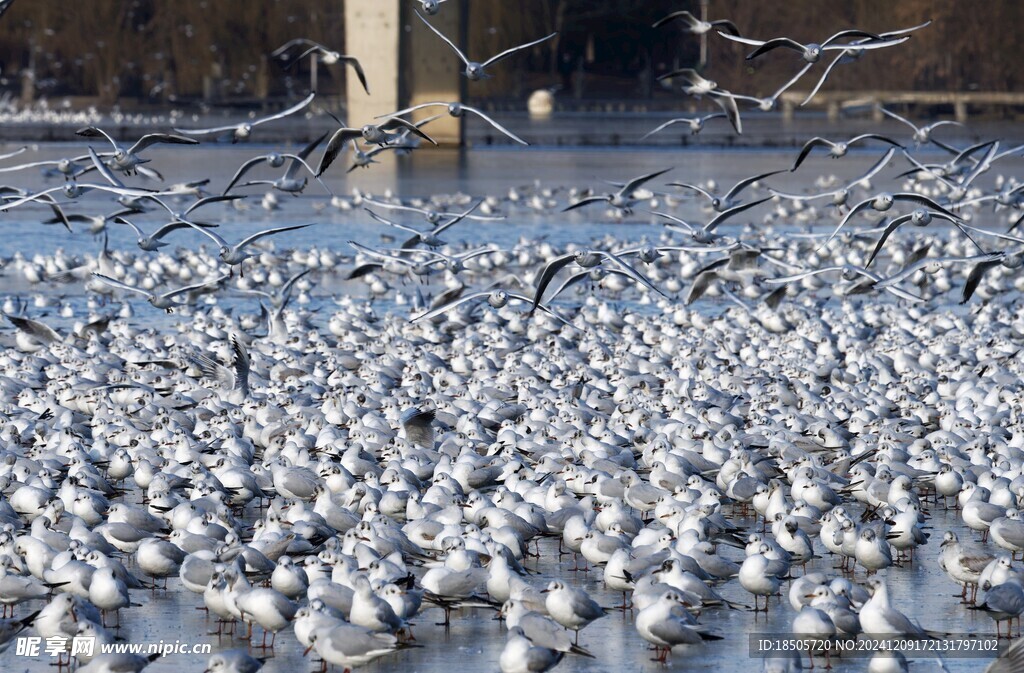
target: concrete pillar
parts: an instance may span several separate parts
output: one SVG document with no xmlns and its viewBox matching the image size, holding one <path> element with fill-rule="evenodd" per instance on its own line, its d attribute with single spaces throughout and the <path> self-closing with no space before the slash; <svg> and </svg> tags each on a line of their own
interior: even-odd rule
<svg viewBox="0 0 1024 673">
<path fill-rule="evenodd" d="M 794 102 L 788 98 L 782 98 L 782 117 L 785 122 L 790 122 L 793 120 L 795 107 Z"/>
<path fill-rule="evenodd" d="M 956 122 L 965 123 L 968 121 L 968 106 L 966 101 L 961 98 L 956 98 L 954 101 L 954 115 Z"/>
<path fill-rule="evenodd" d="M 371 91 L 369 96 L 363 91 L 358 79 L 348 72 L 346 78 L 346 92 L 347 124 L 359 127 L 371 121 L 374 117 L 424 102 L 441 101 L 445 102 L 460 101 L 460 61 L 450 48 L 411 12 L 415 5 L 401 0 L 345 0 L 345 51 L 361 60 Z M 443 108 L 438 107 L 416 112 L 412 119 L 416 120 L 443 112 L 443 117 L 431 123 L 425 131 L 440 143 L 452 144 L 460 142 L 460 121 L 449 116 Z M 461 0 L 442 3 L 439 13 L 427 19 L 458 45 L 459 37 Z"/>
<path fill-rule="evenodd" d="M 464 65 L 452 49 L 409 10 L 407 17 L 411 30 L 404 54 L 405 92 L 405 107 L 431 102 L 461 102 L 461 72 Z M 440 143 L 457 144 L 461 141 L 461 120 L 447 114 L 446 110 L 438 106 L 417 111 L 413 119 L 418 120 L 441 113 L 442 117 L 430 123 L 425 132 Z M 437 14 L 426 17 L 436 29 L 465 50 L 465 46 L 461 44 L 461 5 L 464 0 L 454 0 L 443 4 Z"/>
<path fill-rule="evenodd" d="M 347 124 L 358 127 L 368 123 L 377 115 L 399 110 L 399 39 L 403 32 L 401 20 L 401 0 L 345 0 L 345 52 L 358 58 L 365 71 L 371 94 L 367 95 L 356 77 L 352 73 L 346 72 L 346 96 Z"/>
</svg>

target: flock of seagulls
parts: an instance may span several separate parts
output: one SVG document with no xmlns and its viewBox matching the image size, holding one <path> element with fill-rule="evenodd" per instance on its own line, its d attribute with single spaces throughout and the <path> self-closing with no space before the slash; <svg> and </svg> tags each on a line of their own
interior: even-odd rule
<svg viewBox="0 0 1024 673">
<path fill-rule="evenodd" d="M 500 619 L 508 637 L 492 664 L 505 673 L 541 673 L 570 657 L 598 657 L 601 644 L 587 629 L 616 612 L 663 664 L 677 656 L 715 660 L 723 615 L 738 614 L 756 632 L 760 612 L 783 615 L 793 634 L 823 640 L 886 636 L 914 641 L 989 630 L 985 621 L 940 633 L 931 614 L 890 597 L 889 581 L 925 563 L 942 570 L 950 587 L 920 587 L 928 594 L 958 589 L 967 609 L 985 614 L 1005 647 L 1024 611 L 1024 471 L 1021 342 L 1022 182 L 999 170 L 1024 150 L 995 139 L 964 148 L 931 137 L 941 124 L 893 126 L 847 139 L 811 138 L 792 160 L 723 189 L 709 181 L 664 183 L 669 167 L 609 185 L 610 191 L 536 185 L 478 199 L 442 196 L 416 201 L 362 194 L 330 201 L 380 225 L 392 248 L 351 241 L 352 251 L 284 249 L 290 234 L 318 223 L 278 225 L 232 242 L 218 232 L 217 208 L 242 208 L 254 186 L 297 196 L 351 145 L 362 167 L 380 150 L 417 151 L 429 132 L 405 116 L 421 107 L 476 115 L 521 145 L 527 143 L 479 110 L 459 103 L 430 102 L 355 128 L 341 121 L 315 162 L 324 135 L 294 154 L 277 150 L 249 158 L 215 194 L 208 178 L 160 188 L 159 156 L 212 135 L 237 144 L 312 107 L 314 93 L 285 111 L 236 125 L 148 134 L 129 146 L 92 124 L 77 131 L 87 145 L 77 156 L 5 166 L 1 211 L 29 227 L 34 205 L 53 215 L 49 222 L 105 238 L 98 255 L 11 256 L 4 270 L 29 282 L 82 286 L 89 311 L 60 306 L 71 327 L 57 331 L 12 297 L 2 306 L 11 331 L 0 357 L 0 652 L 25 635 L 115 643 L 122 625 L 173 590 L 206 611 L 220 646 L 207 663 L 209 673 L 254 673 L 284 643 L 345 671 L 405 649 L 442 647 L 420 624 Z M 565 246 L 526 238 L 511 246 L 461 244 L 456 237 L 531 211 L 551 220 L 598 204 L 616 221 L 641 216 L 665 226 L 656 239 L 631 240 L 614 223 L 600 239 Z M 737 25 L 676 12 L 659 22 L 752 45 L 751 59 L 780 49 L 798 52 L 804 64 L 790 86 L 827 54 L 835 56 L 814 91 L 836 64 L 903 43 L 929 24 L 878 34 L 849 28 L 817 43 L 743 37 Z M 687 124 L 693 133 L 720 116 L 741 130 L 738 102 L 769 110 L 777 100 L 735 95 L 690 69 L 674 73 L 690 95 L 709 97 L 722 111 L 661 125 Z M 877 160 L 853 181 L 805 177 L 805 189 L 782 191 L 770 183 L 822 170 L 821 147 L 841 166 L 854 144 Z M 154 657 L 61 649 L 61 661 L 90 672 L 135 673 Z M 273 53 L 293 61 L 311 53 L 350 66 L 370 92 L 358 59 L 300 38 Z M 553 34 L 476 63 L 419 15 L 461 58 L 470 81 Z M 765 652 L 763 671 L 789 673 L 816 664 L 805 652 Z M 54 167 L 64 184 L 34 192 L 15 187 L 20 171 Z M 874 673 L 905 671 L 914 652 L 878 651 L 867 668 Z M 329 318 L 308 308 L 316 282 L 342 287 Z M 988 669 L 1018 672 L 1023 649 L 1017 639 Z M 139 250 L 110 249 L 106 234 L 117 226 L 133 230 Z M 190 250 L 173 243 L 190 229 L 211 243 Z M 261 315 L 223 308 L 223 300 L 240 295 Z M 242 180 L 261 168 L 286 170 L 278 180 Z M 617 607 L 595 599 L 595 584 L 623 599 Z M 443 0 L 421 0 L 424 15 L 446 10 Z M 704 221 L 669 212 L 689 201 Z M 110 200 L 114 213 L 76 212 Z M 134 294 L 150 303 L 135 315 Z"/>
</svg>

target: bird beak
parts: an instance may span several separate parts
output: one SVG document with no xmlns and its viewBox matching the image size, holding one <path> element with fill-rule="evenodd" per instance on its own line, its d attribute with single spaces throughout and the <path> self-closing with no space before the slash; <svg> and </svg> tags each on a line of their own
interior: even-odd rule
<svg viewBox="0 0 1024 673">
<path fill-rule="evenodd" d="M 540 593 L 549 593 L 550 590 L 548 589 L 544 589 L 539 592 Z"/>
<path fill-rule="evenodd" d="M 309 652 L 313 647 L 312 643 L 311 645 L 306 648 L 303 652 L 303 657 L 307 656 Z"/>
</svg>

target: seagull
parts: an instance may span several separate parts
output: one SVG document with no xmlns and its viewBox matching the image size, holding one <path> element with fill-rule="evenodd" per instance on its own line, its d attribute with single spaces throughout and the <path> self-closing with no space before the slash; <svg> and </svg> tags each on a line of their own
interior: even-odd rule
<svg viewBox="0 0 1024 673">
<path fill-rule="evenodd" d="M 466 303 L 483 299 L 493 308 L 497 309 L 502 308 L 512 301 L 533 305 L 535 299 L 519 294 L 500 289 L 495 290 L 475 292 L 418 315 L 410 318 L 410 322 L 414 323 L 424 320 L 429 320 L 441 314 Z M 574 327 L 571 323 L 544 305 L 538 304 L 535 308 L 555 319 L 567 326 Z"/>
<path fill-rule="evenodd" d="M 540 592 L 547 595 L 545 599 L 545 606 L 551 618 L 566 628 L 575 631 L 576 635 L 574 644 L 578 645 L 579 631 L 594 621 L 605 616 L 607 611 L 593 600 L 584 590 L 566 585 L 563 581 L 553 580 Z"/>
<path fill-rule="evenodd" d="M 117 216 L 113 218 L 114 222 L 127 225 L 133 229 L 137 236 L 137 243 L 140 249 L 147 251 L 156 251 L 170 244 L 163 241 L 162 238 L 173 231 L 184 228 L 188 228 L 192 226 L 206 228 L 218 226 L 214 224 L 202 223 L 192 223 L 180 220 L 173 221 L 162 226 L 151 234 L 147 234 L 131 221 L 122 216 Z"/>
<path fill-rule="evenodd" d="M 707 94 L 722 110 L 738 135 L 742 133 L 742 121 L 740 117 L 735 98 L 732 93 L 718 87 L 717 82 L 705 78 L 691 68 L 681 68 L 657 77 L 658 81 L 678 77 L 683 78 L 688 84 L 682 88 L 685 93 L 699 97 Z"/>
<path fill-rule="evenodd" d="M 812 100 L 835 67 L 840 64 L 857 60 L 865 53 L 860 45 L 866 42 L 871 42 L 873 38 L 864 38 L 851 41 L 833 60 L 825 69 L 818 81 L 800 106 L 804 106 Z M 930 20 L 922 24 L 909 28 L 877 34 L 882 40 L 890 40 L 925 27 L 931 24 Z"/>
<path fill-rule="evenodd" d="M 394 210 L 416 213 L 423 215 L 427 222 L 433 225 L 442 224 L 446 217 L 452 217 L 450 213 L 436 210 L 380 201 L 365 197 L 363 201 L 377 207 Z M 456 218 L 477 221 L 499 221 L 504 220 L 505 216 L 487 216 L 463 213 Z M 433 243 L 423 239 L 427 245 L 443 245 L 443 242 Z M 470 210 L 471 213 L 477 206 L 473 206 Z"/>
<path fill-rule="evenodd" d="M 436 15 L 440 9 L 440 4 L 448 0 L 419 0 L 422 8 L 427 15 Z"/>
<path fill-rule="evenodd" d="M 389 220 L 364 207 L 365 211 L 374 219 L 382 223 L 410 233 L 412 236 L 401 245 L 402 250 L 411 249 L 421 244 L 433 247 L 439 247 L 446 244 L 438 236 L 449 228 L 465 219 L 470 218 L 473 212 L 481 205 L 482 201 L 478 201 L 467 210 L 449 219 L 439 223 L 430 232 L 422 232 L 407 226 Z"/>
<path fill-rule="evenodd" d="M 739 181 L 720 197 L 699 186 L 687 183 L 668 183 L 670 187 L 674 186 L 695 191 L 708 199 L 713 209 L 720 213 L 724 212 L 739 205 L 740 201 L 736 198 L 740 192 L 754 183 L 775 175 L 787 172 L 783 169 L 766 172 L 745 178 Z"/>
<path fill-rule="evenodd" d="M 0 653 L 3 653 L 10 645 L 14 638 L 26 628 L 31 626 L 39 612 L 37 611 L 23 618 L 0 619 Z"/>
<path fill-rule="evenodd" d="M 227 126 L 204 129 L 184 129 L 174 128 L 175 132 L 190 135 L 205 135 L 217 133 L 231 132 L 231 142 L 235 143 L 249 139 L 255 127 L 261 124 L 287 117 L 307 107 L 317 95 L 313 92 L 297 104 L 276 114 L 231 126 Z"/>
<path fill-rule="evenodd" d="M 283 186 L 291 186 L 296 183 L 295 176 L 299 167 L 304 167 L 310 174 L 315 176 L 315 171 L 307 164 L 305 160 L 315 147 L 319 145 L 327 134 L 324 134 L 308 145 L 297 154 L 273 152 L 252 158 L 243 163 L 233 177 L 223 192 L 225 196 L 239 180 L 252 168 L 260 163 L 266 162 L 270 168 L 279 168 L 283 166 L 286 160 L 292 160 L 286 172 L 284 177 L 279 180 Z M 285 191 L 294 191 L 280 187 L 276 187 Z M 302 187 L 305 187 L 305 180 L 302 180 Z"/>
<path fill-rule="evenodd" d="M 536 293 L 531 303 L 534 309 L 539 306 L 545 290 L 559 271 L 571 263 L 576 263 L 580 268 L 591 269 L 609 262 L 628 277 L 634 281 L 663 296 L 667 296 L 642 274 L 628 264 L 618 256 L 610 252 L 598 250 L 579 250 L 554 258 L 548 262 L 538 277 Z"/>
<path fill-rule="evenodd" d="M 481 63 L 469 60 L 456 45 L 433 26 L 417 11 L 416 14 L 427 27 L 442 39 L 455 52 L 465 65 L 464 75 L 471 81 L 477 81 L 491 76 L 486 74 L 485 69 L 490 66 L 518 52 L 536 46 L 556 36 L 557 32 L 537 40 L 508 49 Z"/>
<path fill-rule="evenodd" d="M 306 56 L 315 52 L 319 54 L 319 60 L 326 65 L 331 65 L 341 62 L 352 67 L 365 91 L 369 96 L 370 92 L 364 71 L 357 58 L 331 50 L 316 42 L 305 38 L 295 38 L 273 52 L 271 56 L 286 58 L 285 53 L 292 47 L 298 45 L 310 45 L 305 51 L 292 59 L 288 67 L 292 67 Z"/>
<path fill-rule="evenodd" d="M 877 578 L 869 578 L 867 582 L 871 595 L 870 599 L 863 605 L 859 613 L 863 633 L 881 636 L 912 637 L 928 638 L 927 634 L 921 627 L 910 620 L 906 615 L 892 607 L 888 594 L 887 586 L 884 581 Z"/>
<path fill-rule="evenodd" d="M 426 140 L 436 146 L 436 142 L 412 123 L 399 117 L 389 117 L 379 125 L 367 124 L 358 129 L 348 127 L 329 111 L 327 112 L 341 127 L 334 132 L 329 141 L 315 173 L 316 177 L 320 177 L 336 158 L 348 141 L 360 138 L 366 142 L 382 146 L 394 145 L 405 140 L 405 133 L 411 133 Z"/>
<path fill-rule="evenodd" d="M 266 298 L 270 306 L 275 309 L 283 307 L 287 303 L 295 283 L 314 270 L 307 268 L 296 273 L 272 293 L 267 292 L 263 290 L 253 288 L 239 290 L 241 293 L 254 295 Z"/>
<path fill-rule="evenodd" d="M 889 162 L 897 151 L 897 147 L 892 147 L 864 174 L 838 189 L 811 195 L 806 195 L 787 193 L 769 188 L 769 192 L 774 196 L 795 201 L 805 201 L 828 197 L 831 197 L 831 204 L 840 208 L 848 203 L 850 193 L 855 187 L 869 180 L 882 170 Z"/>
<path fill-rule="evenodd" d="M 225 275 L 213 280 L 180 288 L 160 294 L 156 294 L 135 286 L 130 285 L 95 271 L 92 276 L 109 285 L 145 296 L 151 305 L 156 308 L 165 309 L 167 313 L 172 313 L 174 307 L 182 305 L 172 301 L 175 297 L 192 292 L 210 291 L 219 287 L 221 283 L 228 279 L 231 275 Z"/>
<path fill-rule="evenodd" d="M 275 228 L 264 230 L 249 236 L 233 246 L 220 236 L 206 228 L 192 226 L 215 242 L 219 247 L 219 257 L 228 265 L 239 265 L 254 254 L 243 251 L 246 247 L 264 237 L 284 232 L 306 228 L 313 224 L 302 224 Z"/>
<path fill-rule="evenodd" d="M 863 268 L 852 265 L 837 265 L 813 269 L 785 276 L 765 279 L 765 283 L 771 285 L 792 283 L 806 278 L 824 273 L 839 272 L 843 280 L 854 281 L 863 276 L 868 282 L 868 287 L 878 286 L 886 279 Z M 887 285 L 885 289 L 900 298 L 914 302 L 924 301 L 922 297 L 912 294 L 892 285 Z"/>
<path fill-rule="evenodd" d="M 32 201 L 41 200 L 54 201 L 50 195 L 58 193 L 69 199 L 75 199 L 88 192 L 94 190 L 109 192 L 120 196 L 139 197 L 148 196 L 158 193 L 150 190 L 131 188 L 89 183 L 80 183 L 74 180 L 69 180 L 62 185 L 24 196 L 5 203 L 0 208 L 0 213 Z"/>
<path fill-rule="evenodd" d="M 636 202 L 633 195 L 643 184 L 672 170 L 672 167 L 652 173 L 633 178 L 624 184 L 616 193 L 601 195 L 588 196 L 564 208 L 562 212 L 573 210 L 597 202 L 606 202 L 613 207 L 621 210 L 628 214 L 632 212 L 632 207 Z"/>
<path fill-rule="evenodd" d="M 923 126 L 919 127 L 907 119 L 895 113 L 890 111 L 879 105 L 878 109 L 887 116 L 901 122 L 910 127 L 913 131 L 913 139 L 918 145 L 928 143 L 931 139 L 931 134 L 936 128 L 945 125 L 963 126 L 960 122 L 949 120 L 942 120 Z"/>
<path fill-rule="evenodd" d="M 531 640 L 526 637 L 522 628 L 517 626 L 509 629 L 506 642 L 499 658 L 499 668 L 502 673 L 544 673 L 558 664 L 564 656 L 563 652 L 534 644 Z"/>
<path fill-rule="evenodd" d="M 206 668 L 202 673 L 255 673 L 262 668 L 266 660 L 265 658 L 255 658 L 251 656 L 243 649 L 234 649 L 215 653 L 208 659 Z"/>
<path fill-rule="evenodd" d="M 241 185 L 242 187 L 260 185 L 268 185 L 277 190 L 297 195 L 305 189 L 307 182 L 307 178 L 297 179 L 297 175 L 300 168 L 305 168 L 324 188 L 329 194 L 333 194 L 315 173 L 311 167 L 306 163 L 306 159 L 312 152 L 327 136 L 326 132 L 308 144 L 296 155 L 282 155 L 292 159 L 283 176 L 275 180 L 251 180 Z M 252 165 L 253 159 L 243 165 L 224 191 L 225 196 L 245 171 Z M 272 166 L 274 161 L 268 161 Z"/>
<path fill-rule="evenodd" d="M 657 28 L 670 22 L 676 20 L 683 22 L 686 32 L 698 35 L 702 35 L 707 33 L 713 29 L 721 29 L 732 35 L 740 36 L 740 31 L 732 21 L 726 20 L 702 21 L 688 11 L 683 10 L 674 12 L 660 19 L 651 26 Z"/>
<path fill-rule="evenodd" d="M 671 224 L 664 224 L 671 229 L 675 229 L 679 226 L 683 227 L 695 242 L 704 244 L 711 243 L 714 239 L 714 230 L 725 221 L 738 214 L 769 201 L 773 197 L 766 197 L 753 201 L 739 204 L 719 213 L 702 227 L 697 227 L 667 213 L 657 212 L 655 214 L 670 220 Z"/>
<path fill-rule="evenodd" d="M 465 269 L 465 262 L 481 255 L 499 252 L 496 248 L 486 246 L 451 256 L 429 250 L 420 250 L 416 252 L 420 255 L 434 256 L 429 261 L 412 261 L 407 258 L 363 246 L 353 241 L 348 243 L 361 252 L 374 258 L 408 267 L 411 272 L 416 275 L 426 275 L 435 271 L 434 267 L 440 265 L 453 274 L 457 274 Z M 368 267 L 385 268 L 385 264 L 370 263 L 359 268 Z M 366 274 L 370 270 L 366 269 L 359 273 L 354 272 L 349 277 L 351 278 Z"/>
<path fill-rule="evenodd" d="M 403 130 L 398 133 L 405 138 L 389 145 L 379 145 L 368 150 L 361 149 L 357 143 L 353 143 L 353 151 L 354 157 L 353 162 L 346 172 L 349 173 L 360 167 L 367 167 L 373 163 L 378 163 L 373 157 L 385 151 L 391 150 L 396 152 L 405 151 L 410 151 L 419 147 L 419 139 L 409 138 L 408 130 Z M 413 124 L 416 128 L 420 128 L 444 115 L 439 114 L 427 117 Z"/>
<path fill-rule="evenodd" d="M 796 171 L 815 147 L 827 147 L 832 158 L 836 159 L 846 155 L 850 146 L 859 142 L 871 139 L 883 141 L 899 149 L 905 149 L 903 145 L 885 136 L 872 133 L 867 133 L 856 136 L 846 141 L 834 142 L 821 137 L 812 138 L 804 144 L 790 172 Z"/>
<path fill-rule="evenodd" d="M 109 141 L 113 148 L 113 154 L 100 156 L 110 157 L 111 167 L 129 175 L 137 171 L 140 165 L 146 162 L 138 154 L 144 150 L 154 144 L 162 143 L 167 144 L 187 144 L 192 145 L 199 144 L 198 140 L 177 135 L 161 133 L 153 133 L 144 135 L 134 144 L 130 148 L 126 149 L 116 143 L 111 136 L 97 127 L 89 126 L 75 131 L 76 135 L 87 137 L 101 137 Z"/>
<path fill-rule="evenodd" d="M 365 628 L 346 623 L 336 626 L 326 626 L 315 629 L 309 634 L 310 646 L 304 651 L 304 655 L 314 649 L 324 662 L 341 666 L 347 670 L 364 664 L 394 651 L 400 647 L 394 634 L 377 633 Z"/>
<path fill-rule="evenodd" d="M 1024 638 L 1018 638 L 1004 651 L 993 661 L 986 668 L 984 673 L 1019 673 L 1024 667 Z"/>
<path fill-rule="evenodd" d="M 822 246 L 828 245 L 855 214 L 863 210 L 870 208 L 878 212 L 885 212 L 892 208 L 896 202 L 907 202 L 922 205 L 929 209 L 934 213 L 941 215 L 954 222 L 963 222 L 962 218 L 948 210 L 930 198 L 913 192 L 892 193 L 888 192 L 881 192 L 860 202 L 851 208 Z"/>
<path fill-rule="evenodd" d="M 996 623 L 997 638 L 1001 636 L 1000 631 L 1000 622 L 1013 619 L 1018 618 L 1024 613 L 1024 591 L 1018 578 L 1014 577 L 1006 582 L 995 586 L 991 585 L 987 580 L 983 582 L 981 588 L 985 593 L 983 600 L 979 605 L 968 606 L 968 610 L 980 610 L 989 614 Z"/>
<path fill-rule="evenodd" d="M 766 112 L 774 110 L 778 99 L 783 93 L 794 85 L 813 65 L 813 63 L 806 63 L 791 79 L 786 82 L 770 96 L 760 98 L 753 96 L 724 92 L 723 94 L 737 101 L 747 101 L 753 103 L 757 109 Z"/>
<path fill-rule="evenodd" d="M 76 668 L 79 673 L 139 673 L 151 663 L 164 655 L 159 652 L 145 656 L 127 653 L 112 653 L 100 654 L 84 665 Z"/>
<path fill-rule="evenodd" d="M 689 125 L 691 135 L 697 135 L 703 128 L 705 123 L 711 119 L 722 118 L 728 118 L 724 111 L 703 116 L 689 118 L 687 117 L 672 119 L 660 125 L 640 138 L 644 140 L 672 125 L 680 123 L 685 123 Z"/>
<path fill-rule="evenodd" d="M 0 173 L 20 171 L 28 168 L 53 166 L 55 171 L 63 175 L 66 179 L 70 179 L 81 174 L 86 167 L 81 165 L 77 162 L 83 161 L 89 158 L 87 154 L 79 157 L 69 158 L 64 158 L 53 160 L 44 160 L 0 168 Z"/>
<path fill-rule="evenodd" d="M 962 224 L 958 219 L 951 217 L 944 213 L 931 211 L 925 208 L 919 208 L 909 213 L 895 218 L 886 225 L 875 247 L 864 266 L 869 268 L 887 240 L 896 229 L 906 223 L 921 227 L 927 226 L 935 219 L 945 220 L 957 226 L 966 236 L 970 237 Z"/>
<path fill-rule="evenodd" d="M 457 102 L 427 102 L 397 111 L 389 115 L 382 115 L 378 117 L 399 117 L 421 109 L 440 106 L 446 108 L 449 115 L 456 118 L 463 118 L 466 112 L 472 113 L 483 119 L 500 132 L 514 141 L 527 147 L 529 144 L 505 128 L 483 112 L 476 108 Z"/>
<path fill-rule="evenodd" d="M 780 47 L 797 51 L 806 62 L 812 64 L 817 62 L 821 57 L 824 51 L 848 49 L 849 45 L 845 44 L 832 44 L 837 40 L 848 38 L 867 38 L 873 42 L 863 42 L 856 45 L 860 49 L 874 49 L 894 46 L 910 38 L 905 37 L 887 41 L 882 39 L 879 35 L 856 29 L 848 29 L 836 33 L 821 43 L 813 43 L 803 44 L 786 37 L 775 38 L 767 41 L 755 40 L 734 35 L 721 31 L 717 31 L 720 36 L 735 42 L 756 47 L 754 51 L 746 56 L 746 60 L 752 60 L 758 56 Z"/>
<path fill-rule="evenodd" d="M 635 627 L 643 639 L 654 645 L 658 655 L 655 660 L 664 663 L 674 646 L 698 644 L 706 640 L 721 640 L 720 636 L 703 633 L 697 628 L 696 620 L 685 610 L 690 605 L 676 591 L 666 591 L 654 602 L 640 610 L 636 618 Z"/>
</svg>

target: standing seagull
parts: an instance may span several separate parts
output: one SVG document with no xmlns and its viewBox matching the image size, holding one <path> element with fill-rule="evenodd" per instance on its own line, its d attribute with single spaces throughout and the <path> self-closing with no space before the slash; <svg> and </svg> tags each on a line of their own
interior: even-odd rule
<svg viewBox="0 0 1024 673">
<path fill-rule="evenodd" d="M 456 53 L 466 66 L 464 72 L 465 76 L 472 81 L 476 81 L 489 77 L 485 72 L 486 68 L 520 51 L 533 47 L 554 37 L 558 33 L 553 33 L 541 39 L 505 50 L 482 63 L 470 61 L 456 45 L 428 22 L 422 15 L 416 12 L 417 16 Z"/>
<path fill-rule="evenodd" d="M 326 65 L 331 65 L 342 62 L 352 67 L 356 74 L 366 93 L 370 94 L 365 74 L 361 65 L 357 58 L 331 50 L 316 42 L 305 38 L 298 38 L 290 41 L 272 53 L 273 57 L 285 57 L 286 52 L 294 46 L 299 45 L 309 45 L 308 49 L 290 61 L 287 67 L 290 68 L 306 56 L 316 51 L 320 56 L 320 61 Z"/>
<path fill-rule="evenodd" d="M 205 135 L 217 133 L 231 132 L 231 143 L 247 140 L 251 135 L 254 128 L 259 125 L 289 116 L 303 109 L 312 102 L 316 92 L 310 94 L 299 103 L 276 114 L 231 126 L 217 127 L 205 129 L 173 129 L 178 133 L 190 135 Z"/>
</svg>

